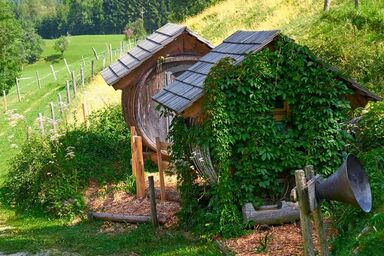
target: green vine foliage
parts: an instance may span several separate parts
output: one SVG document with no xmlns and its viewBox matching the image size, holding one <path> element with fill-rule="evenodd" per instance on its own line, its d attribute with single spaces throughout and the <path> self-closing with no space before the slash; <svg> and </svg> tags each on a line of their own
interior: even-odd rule
<svg viewBox="0 0 384 256">
<path fill-rule="evenodd" d="M 344 128 L 350 109 L 349 103 L 341 96 L 350 93 L 346 85 L 337 78 L 338 74 L 319 62 L 309 49 L 296 44 L 282 35 L 274 44 L 274 50 L 265 49 L 257 53 L 249 54 L 242 63 L 235 65 L 231 59 L 224 59 L 212 68 L 204 84 L 205 96 L 203 107 L 203 122 L 189 126 L 180 116 L 174 119 L 170 136 L 173 141 L 172 150 L 172 159 L 178 170 L 182 200 L 181 218 L 184 223 L 200 228 L 200 230 L 230 236 L 239 234 L 242 224 L 240 211 L 242 203 L 251 202 L 255 204 L 273 203 L 281 199 L 285 195 L 294 170 L 302 168 L 307 164 L 313 164 L 317 171 L 326 175 L 332 173 L 341 163 L 344 146 L 351 139 Z M 197 181 L 189 159 L 191 144 L 209 147 L 214 167 L 219 178 L 217 183 L 208 185 Z M 273 116 L 274 104 L 280 100 L 286 101 L 292 110 L 282 121 L 276 121 Z"/>
</svg>

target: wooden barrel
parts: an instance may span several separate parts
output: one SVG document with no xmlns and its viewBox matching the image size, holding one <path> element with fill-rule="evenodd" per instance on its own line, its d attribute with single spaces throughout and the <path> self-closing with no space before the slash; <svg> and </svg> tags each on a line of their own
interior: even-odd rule
<svg viewBox="0 0 384 256">
<path fill-rule="evenodd" d="M 160 112 L 156 110 L 157 103 L 152 100 L 152 96 L 194 64 L 201 57 L 186 54 L 171 57 L 167 57 L 159 61 L 158 64 L 151 67 L 141 72 L 141 76 L 138 83 L 134 86 L 127 87 L 123 90 L 122 97 L 122 106 L 125 120 L 128 126 L 135 126 L 138 134 L 143 137 L 143 145 L 152 150 L 156 150 L 156 137 L 160 137 L 161 141 L 166 141 L 172 117 L 161 117 Z"/>
</svg>

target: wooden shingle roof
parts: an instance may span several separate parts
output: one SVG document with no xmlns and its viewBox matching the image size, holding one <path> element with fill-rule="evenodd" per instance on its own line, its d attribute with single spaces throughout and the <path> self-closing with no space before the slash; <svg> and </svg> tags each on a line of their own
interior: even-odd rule
<svg viewBox="0 0 384 256">
<path fill-rule="evenodd" d="M 225 57 L 231 57 L 235 60 L 235 64 L 241 63 L 247 53 L 252 52 L 257 52 L 263 49 L 279 35 L 280 31 L 276 30 L 270 31 L 237 31 L 226 39 L 220 45 L 213 49 L 196 63 L 181 75 L 172 83 L 164 88 L 152 97 L 153 100 L 167 108 L 179 114 L 183 112 L 204 95 L 203 86 L 205 80 L 211 68 L 221 59 Z M 364 88 L 355 81 L 351 79 L 340 77 L 340 79 L 348 83 L 348 87 L 356 91 L 361 95 L 369 100 L 378 101 L 382 99 L 368 90 Z"/>
<path fill-rule="evenodd" d="M 150 58 L 156 53 L 173 41 L 180 35 L 183 33 L 187 33 L 193 36 L 198 40 L 212 48 L 214 47 L 206 40 L 191 31 L 185 26 L 176 24 L 168 23 L 154 32 L 150 35 L 144 40 L 138 43 L 138 45 L 130 50 L 129 52 L 120 58 L 102 71 L 101 74 L 105 81 L 110 85 L 114 85 L 121 79 L 126 76 L 141 65 L 145 61 Z"/>
<path fill-rule="evenodd" d="M 158 103 L 180 114 L 203 96 L 203 84 L 211 68 L 222 59 L 226 57 L 232 57 L 235 61 L 235 63 L 239 63 L 244 59 L 246 54 L 250 52 L 256 52 L 261 50 L 278 36 L 279 32 L 278 30 L 274 30 L 270 31 L 237 31 L 226 39 L 220 45 L 213 49 L 196 63 L 181 75 L 172 83 L 153 96 L 152 99 Z"/>
</svg>

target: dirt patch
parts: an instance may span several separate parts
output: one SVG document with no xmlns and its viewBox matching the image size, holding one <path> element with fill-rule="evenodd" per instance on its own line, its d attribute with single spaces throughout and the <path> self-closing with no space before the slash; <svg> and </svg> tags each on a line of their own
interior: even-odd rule
<svg viewBox="0 0 384 256">
<path fill-rule="evenodd" d="M 149 197 L 147 196 L 143 198 L 138 198 L 134 195 L 129 194 L 118 185 L 99 186 L 94 180 L 85 192 L 85 197 L 88 209 L 94 212 L 112 213 L 138 215 L 151 215 Z M 177 221 L 176 214 L 180 208 L 179 202 L 169 201 L 162 202 L 157 199 L 157 211 L 158 215 L 166 218 L 165 226 L 167 227 L 172 225 Z M 166 190 L 176 192 L 175 183 L 168 182 L 167 185 Z M 155 185 L 158 186 L 158 182 L 155 178 Z"/>
</svg>

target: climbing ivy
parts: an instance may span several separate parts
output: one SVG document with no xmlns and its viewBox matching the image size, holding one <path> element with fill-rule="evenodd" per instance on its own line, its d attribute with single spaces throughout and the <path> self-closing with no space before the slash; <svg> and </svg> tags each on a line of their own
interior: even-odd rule
<svg viewBox="0 0 384 256">
<path fill-rule="evenodd" d="M 203 121 L 191 123 L 181 117 L 175 117 L 171 128 L 170 137 L 173 141 L 172 150 L 172 160 L 177 167 L 182 200 L 181 221 L 187 226 L 197 228 L 205 233 L 229 236 L 239 234 L 242 224 L 240 211 L 242 203 L 251 202 L 255 204 L 274 203 L 286 196 L 294 170 L 301 168 L 307 164 L 313 164 L 318 172 L 329 175 L 341 162 L 344 147 L 350 138 L 343 128 L 350 109 L 349 102 L 341 96 L 350 93 L 346 85 L 338 79 L 338 74 L 319 61 L 308 48 L 300 46 L 282 35 L 274 44 L 274 50 L 265 49 L 257 53 L 250 54 L 239 64 L 235 65 L 232 59 L 224 59 L 212 68 L 204 84 L 205 95 L 202 113 Z M 218 180 L 214 185 L 203 182 L 198 177 L 190 159 L 190 144 L 209 147 L 214 168 L 218 176 Z M 282 121 L 276 121 L 272 115 L 277 100 L 286 101 L 292 110 Z"/>
</svg>

